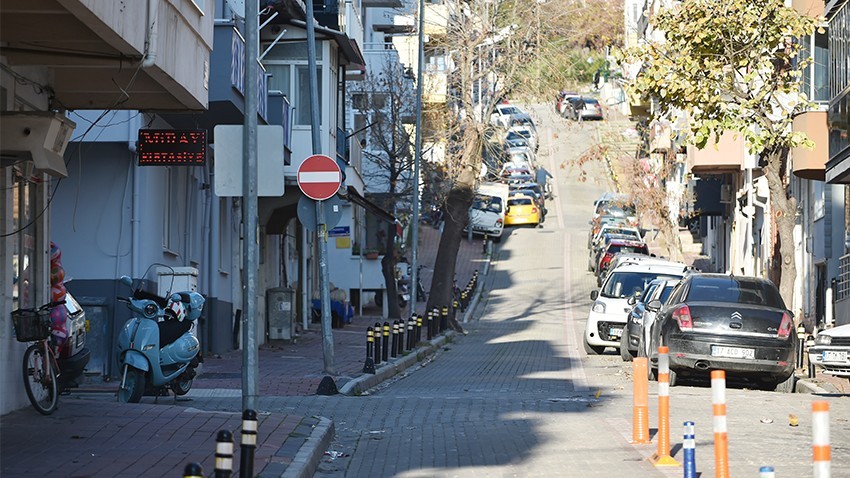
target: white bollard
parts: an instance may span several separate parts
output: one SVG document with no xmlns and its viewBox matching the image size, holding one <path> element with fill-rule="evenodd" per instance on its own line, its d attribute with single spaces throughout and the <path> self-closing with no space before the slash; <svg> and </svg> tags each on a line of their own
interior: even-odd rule
<svg viewBox="0 0 850 478">
<path fill-rule="evenodd" d="M 830 478 L 831 456 L 831 452 L 829 426 L 829 403 L 826 401 L 815 401 L 812 403 L 813 461 L 813 474 L 814 478 Z"/>
</svg>

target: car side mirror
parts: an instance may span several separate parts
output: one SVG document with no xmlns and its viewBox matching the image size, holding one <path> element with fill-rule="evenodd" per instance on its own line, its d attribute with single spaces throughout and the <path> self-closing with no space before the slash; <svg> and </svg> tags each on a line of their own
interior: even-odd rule
<svg viewBox="0 0 850 478">
<path fill-rule="evenodd" d="M 505 210 L 506 212 L 510 212 L 511 207 L 509 206 L 507 206 Z"/>
<path fill-rule="evenodd" d="M 661 309 L 662 305 L 661 301 L 656 299 L 651 301 L 647 304 L 646 308 L 651 311 L 657 311 Z"/>
<path fill-rule="evenodd" d="M 121 276 L 119 280 L 120 282 L 121 283 L 127 286 L 132 288 L 133 282 L 131 278 L 125 275 L 126 276 Z"/>
<path fill-rule="evenodd" d="M 637 300 L 636 296 L 631 296 L 627 299 L 627 303 L 632 306 L 636 304 Z"/>
<path fill-rule="evenodd" d="M 595 301 L 597 299 L 598 295 L 599 294 L 597 290 L 593 290 L 590 294 L 590 298 Z"/>
</svg>

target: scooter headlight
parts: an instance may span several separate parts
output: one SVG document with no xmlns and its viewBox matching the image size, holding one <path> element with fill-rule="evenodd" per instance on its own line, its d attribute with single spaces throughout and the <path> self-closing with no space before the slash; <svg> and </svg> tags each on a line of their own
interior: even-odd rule
<svg viewBox="0 0 850 478">
<path fill-rule="evenodd" d="M 154 304 L 150 303 L 144 307 L 144 313 L 146 317 L 150 318 L 155 317 L 158 311 L 158 307 Z"/>
</svg>

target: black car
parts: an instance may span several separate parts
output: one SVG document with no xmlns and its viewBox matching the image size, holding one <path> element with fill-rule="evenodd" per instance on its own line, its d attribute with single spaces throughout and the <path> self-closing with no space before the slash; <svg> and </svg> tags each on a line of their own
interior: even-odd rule
<svg viewBox="0 0 850 478">
<path fill-rule="evenodd" d="M 629 310 L 627 324 L 621 337 L 620 353 L 623 361 L 631 361 L 635 356 L 647 357 L 645 334 L 648 329 L 644 325 L 654 320 L 655 312 L 646 309 L 646 304 L 653 300 L 658 300 L 663 303 L 667 300 L 678 280 L 672 279 L 658 278 L 649 283 L 641 295 L 631 297 L 627 303 L 633 307 Z"/>
<path fill-rule="evenodd" d="M 674 385 L 678 377 L 689 375 L 708 375 L 711 370 L 725 370 L 730 377 L 744 378 L 761 386 L 789 393 L 794 390 L 795 340 L 793 316 L 787 309 L 777 288 L 771 281 L 759 278 L 718 274 L 694 274 L 682 279 L 663 306 L 660 300 L 649 301 L 646 309 L 657 311 L 656 319 L 651 328 L 650 367 L 657 368 L 657 348 L 660 342 L 669 347 L 670 384 Z"/>
</svg>

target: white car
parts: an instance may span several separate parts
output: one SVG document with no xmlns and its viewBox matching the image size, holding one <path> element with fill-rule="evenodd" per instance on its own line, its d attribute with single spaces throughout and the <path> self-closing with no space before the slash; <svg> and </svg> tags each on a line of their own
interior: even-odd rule
<svg viewBox="0 0 850 478">
<path fill-rule="evenodd" d="M 816 336 L 815 345 L 808 349 L 809 363 L 814 364 L 816 368 L 821 369 L 824 373 L 850 379 L 850 324 L 846 324 L 822 331 Z"/>
<path fill-rule="evenodd" d="M 536 152 L 538 149 L 538 144 L 536 131 L 524 125 L 522 126 L 514 126 L 510 128 L 506 136 L 506 140 L 517 138 L 525 139 L 530 147 Z"/>
<path fill-rule="evenodd" d="M 628 314 L 632 306 L 628 303 L 630 298 L 640 295 L 650 282 L 656 279 L 679 279 L 692 269 L 682 263 L 654 261 L 643 263 L 626 263 L 609 272 L 600 290 L 591 292 L 592 307 L 588 316 L 583 340 L 585 351 L 590 355 L 601 354 L 606 347 L 620 348 L 621 336 L 628 320 Z"/>
<path fill-rule="evenodd" d="M 517 114 L 522 114 L 525 112 L 516 105 L 506 104 L 500 104 L 495 107 L 490 119 L 491 123 L 495 126 L 500 126 L 506 129 L 509 128 L 511 116 Z"/>
</svg>

